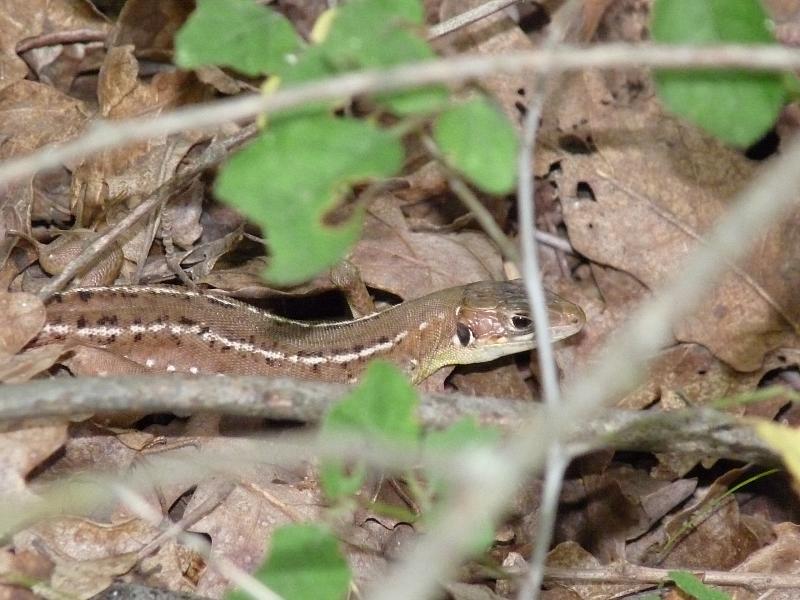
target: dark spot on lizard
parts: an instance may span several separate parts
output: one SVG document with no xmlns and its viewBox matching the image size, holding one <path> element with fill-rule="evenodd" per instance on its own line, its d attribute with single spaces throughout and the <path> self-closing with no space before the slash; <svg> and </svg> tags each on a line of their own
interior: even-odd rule
<svg viewBox="0 0 800 600">
<path fill-rule="evenodd" d="M 183 325 L 192 326 L 197 324 L 197 322 L 192 319 L 188 318 L 182 315 L 179 319 L 179 323 Z"/>
<path fill-rule="evenodd" d="M 378 344 L 385 344 L 389 342 L 390 341 L 388 337 L 384 336 L 381 336 L 377 341 Z"/>
<path fill-rule="evenodd" d="M 113 315 L 104 315 L 98 319 L 97 323 L 99 326 L 116 325 L 118 321 L 117 317 Z"/>
<path fill-rule="evenodd" d="M 357 345 L 353 346 L 352 351 L 354 353 L 360 353 L 364 348 L 365 347 L 361 344 L 355 344 Z"/>
<path fill-rule="evenodd" d="M 143 338 L 143 334 L 141 333 L 137 333 L 135 334 L 134 335 L 134 341 L 141 341 Z"/>
<path fill-rule="evenodd" d="M 52 297 L 45 301 L 45 305 L 46 305 L 52 302 L 55 302 L 60 304 L 63 303 L 63 297 L 61 293 L 57 293 L 52 296 Z"/>
<path fill-rule="evenodd" d="M 132 324 L 135 325 L 141 325 L 142 323 L 142 322 L 141 318 L 137 317 L 136 317 L 132 319 Z"/>
<path fill-rule="evenodd" d="M 86 290 L 82 290 L 78 292 L 78 296 L 83 302 L 87 302 L 92 298 L 93 294 L 90 292 Z"/>
<path fill-rule="evenodd" d="M 77 328 L 82 329 L 87 327 L 87 322 L 84 316 L 79 316 L 76 322 L 76 324 Z"/>
<path fill-rule="evenodd" d="M 318 363 L 314 363 L 311 368 L 313 373 L 316 374 L 318 374 L 320 370 L 320 366 Z"/>
</svg>

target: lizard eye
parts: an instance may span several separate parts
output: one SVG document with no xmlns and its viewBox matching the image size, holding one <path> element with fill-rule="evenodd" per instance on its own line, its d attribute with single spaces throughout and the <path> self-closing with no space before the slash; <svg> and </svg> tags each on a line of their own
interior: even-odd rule
<svg viewBox="0 0 800 600">
<path fill-rule="evenodd" d="M 459 322 L 456 327 L 456 336 L 460 344 L 465 347 L 472 341 L 474 337 L 471 329 L 467 326 Z"/>
<path fill-rule="evenodd" d="M 523 315 L 515 315 L 511 318 L 511 322 L 514 327 L 519 330 L 522 330 L 530 328 L 532 324 L 532 320 L 528 317 Z"/>
</svg>

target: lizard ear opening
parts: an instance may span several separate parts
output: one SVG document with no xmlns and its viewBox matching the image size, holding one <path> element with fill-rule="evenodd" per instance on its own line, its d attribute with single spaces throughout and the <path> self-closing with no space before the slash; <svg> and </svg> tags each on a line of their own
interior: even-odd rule
<svg viewBox="0 0 800 600">
<path fill-rule="evenodd" d="M 456 336 L 461 346 L 466 347 L 474 338 L 472 330 L 466 325 L 462 323 L 458 323 L 456 327 Z"/>
</svg>

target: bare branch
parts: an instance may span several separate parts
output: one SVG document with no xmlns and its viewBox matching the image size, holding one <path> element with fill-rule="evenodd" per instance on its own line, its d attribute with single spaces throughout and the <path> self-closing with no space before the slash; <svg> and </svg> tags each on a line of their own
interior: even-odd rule
<svg viewBox="0 0 800 600">
<path fill-rule="evenodd" d="M 583 49 L 569 47 L 492 55 L 466 55 L 401 66 L 386 70 L 374 70 L 347 74 L 281 90 L 270 96 L 248 95 L 179 110 L 153 118 L 140 118 L 110 122 L 98 121 L 82 136 L 66 143 L 47 146 L 29 155 L 4 161 L 0 166 L 0 186 L 17 179 L 82 158 L 108 148 L 118 147 L 130 142 L 192 129 L 207 129 L 223 123 L 251 118 L 262 113 L 272 113 L 314 101 L 335 100 L 359 94 L 383 92 L 436 83 L 455 83 L 496 74 L 547 71 L 555 73 L 579 69 L 645 66 L 701 68 L 714 67 L 732 67 L 755 70 L 789 70 L 800 68 L 800 49 L 777 46 L 756 46 L 736 45 L 699 48 L 695 46 L 667 46 L 608 44 Z"/>
<path fill-rule="evenodd" d="M 428 29 L 428 41 L 433 40 L 458 30 L 515 4 L 522 0 L 490 0 L 472 9 L 464 12 L 436 25 L 432 26 Z"/>
<path fill-rule="evenodd" d="M 0 404 L 0 420 L 4 421 L 94 414 L 98 415 L 137 412 L 213 413 L 257 417 L 280 421 L 317 423 L 334 403 L 352 388 L 343 385 L 287 378 L 233 377 L 164 375 L 117 378 L 63 378 L 3 386 L 3 400 Z M 754 434 L 748 424 L 732 415 L 709 409 L 670 412 L 611 410 L 590 421 L 569 425 L 567 438 L 574 440 L 569 451 L 574 453 L 604 446 L 622 450 L 686 453 L 722 457 L 771 465 L 780 461 L 775 453 Z M 527 417 L 537 421 L 546 420 L 551 414 L 540 405 L 514 400 L 451 394 L 426 394 L 422 396 L 419 412 L 421 422 L 428 427 L 443 428 L 466 416 L 472 416 L 482 424 L 514 432 Z"/>
</svg>

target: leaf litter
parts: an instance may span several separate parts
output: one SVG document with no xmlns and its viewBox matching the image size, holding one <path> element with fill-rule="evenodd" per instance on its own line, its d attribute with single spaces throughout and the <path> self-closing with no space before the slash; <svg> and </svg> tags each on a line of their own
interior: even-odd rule
<svg viewBox="0 0 800 600">
<path fill-rule="evenodd" d="M 583 332 L 555 348 L 562 380 L 574 379 L 631 311 L 679 270 L 685 259 L 764 163 L 727 147 L 663 111 L 644 72 L 632 71 L 601 73 L 589 71 L 558 78 L 545 105 L 536 157 L 538 227 L 570 242 L 573 253 L 540 245 L 546 285 L 582 305 L 589 319 Z M 775 475 L 722 498 L 726 490 L 758 468 L 696 455 L 650 455 L 599 451 L 575 462 L 565 480 L 550 567 L 619 570 L 626 565 L 779 573 L 796 573 L 798 507 L 785 475 Z M 231 586 L 186 539 L 163 537 L 163 524 L 178 523 L 210 542 L 211 554 L 252 572 L 263 561 L 271 533 L 288 522 L 321 519 L 324 501 L 312 468 L 260 467 L 153 484 L 139 492 L 152 520 L 118 501 L 86 512 L 65 513 L 24 526 L 7 539 L 0 558 L 1 574 L 29 577 L 51 592 L 89 598 L 118 580 L 220 598 Z M 118 15 L 87 2 L 7 0 L 0 10 L 0 160 L 20 156 L 51 143 L 75 138 L 98 121 L 154 115 L 254 88 L 254 82 L 226 69 L 202 68 L 193 73 L 172 68 L 173 36 L 189 15 L 186 2 L 127 0 Z M 5 382 L 20 382 L 45 373 L 66 377 L 70 360 L 97 361 L 98 357 L 67 346 L 18 353 L 40 328 L 43 316 L 32 296 L 51 278 L 39 243 L 53 243 L 66 230 L 84 236 L 100 236 L 174 175 L 216 136 L 236 131 L 231 123 L 209 133 L 186 131 L 111 150 L 7 186 L 0 194 L 0 271 L 3 283 L 0 375 Z M 658 354 L 636 388 L 618 400 L 618 406 L 635 411 L 707 406 L 721 398 L 740 397 L 800 365 L 796 212 L 775 226 L 723 280 L 674 332 L 674 341 Z M 468 218 L 438 165 L 422 154 L 396 178 L 397 187 L 374 194 L 366 205 L 363 235 L 349 257 L 382 305 L 470 281 L 503 277 L 510 268 L 487 236 Z M 210 176 L 192 182 L 122 237 L 115 249 L 123 263 L 108 276 L 116 283 L 174 282 L 176 264 L 196 282 L 280 308 L 290 300 L 301 301 L 310 317 L 343 316 L 343 302 L 329 302 L 332 284 L 325 275 L 289 289 L 268 286 L 259 278 L 266 264 L 257 227 L 214 201 Z M 187 447 L 231 450 L 241 437 L 277 432 L 284 427 L 244 419 L 134 414 L 66 421 L 28 421 L 4 427 L 0 437 L 0 492 L 33 504 L 48 483 L 67 477 L 84 478 L 88 490 L 99 471 L 133 477 L 152 456 Z M 517 12 L 504 12 L 434 42 L 441 55 L 529 50 L 541 43 L 549 8 L 520 6 Z M 423 527 L 363 508 L 337 524 L 360 587 L 385 571 L 403 537 Z M 466 393 L 531 400 L 537 396 L 535 361 L 526 356 L 455 372 L 435 385 Z M 648 0 L 584 2 L 581 25 L 567 32 L 572 42 L 647 40 Z M 519 495 L 488 556 L 498 565 L 524 564 L 538 518 L 537 482 Z M 535 89 L 528 77 L 498 75 L 479 82 L 517 126 Z M 646 588 L 642 583 L 549 583 L 544 598 L 614 598 Z M 493 572 L 492 577 L 449 585 L 451 598 L 500 598 L 515 594 L 516 581 Z M 303 36 L 309 34 L 325 3 L 275 2 Z M 507 234 L 519 236 L 513 197 L 478 196 Z M 785 397 L 768 405 L 734 405 L 732 411 L 797 421 Z M 466 10 L 468 3 L 430 0 L 424 4 L 429 24 Z M 795 16 L 776 0 L 768 4 L 787 39 Z M 781 138 L 797 131 L 789 106 L 777 129 Z M 733 599 L 759 597 L 745 587 L 728 587 Z"/>
</svg>

